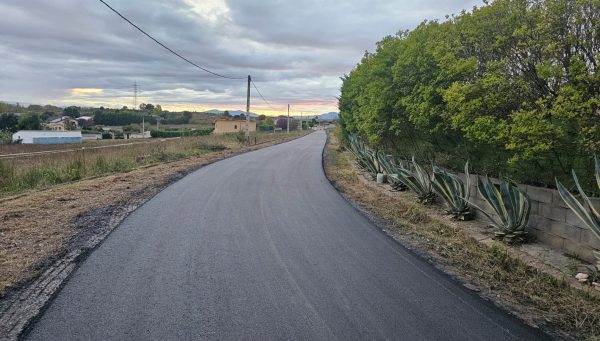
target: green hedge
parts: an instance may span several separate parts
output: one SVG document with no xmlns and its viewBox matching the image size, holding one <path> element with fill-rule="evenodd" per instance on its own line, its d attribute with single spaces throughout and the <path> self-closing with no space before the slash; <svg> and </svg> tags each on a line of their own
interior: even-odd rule
<svg viewBox="0 0 600 341">
<path fill-rule="evenodd" d="M 596 17 L 600 10 L 600 2 L 562 0 L 550 1 L 529 1 L 497 0 L 471 11 L 448 17 L 446 21 L 425 21 L 412 31 L 404 31 L 379 41 L 375 52 L 366 52 L 358 66 L 344 77 L 339 101 L 340 121 L 344 134 L 355 133 L 361 135 L 374 148 L 406 158 L 415 155 L 420 162 L 430 161 L 459 170 L 467 159 L 478 174 L 507 175 L 517 181 L 537 185 L 554 186 L 554 176 L 571 184 L 570 170 L 575 169 L 586 189 L 595 189 L 593 155 L 600 152 L 600 54 L 600 21 Z"/>
<path fill-rule="evenodd" d="M 258 125 L 258 130 L 261 131 L 273 131 L 274 127 L 274 125 L 262 124 L 260 125 Z"/>
<path fill-rule="evenodd" d="M 209 135 L 213 132 L 213 128 L 204 128 L 206 129 L 186 130 L 179 130 L 175 131 L 169 130 L 151 130 L 151 137 L 156 138 L 172 138 L 176 137 L 199 136 Z"/>
</svg>

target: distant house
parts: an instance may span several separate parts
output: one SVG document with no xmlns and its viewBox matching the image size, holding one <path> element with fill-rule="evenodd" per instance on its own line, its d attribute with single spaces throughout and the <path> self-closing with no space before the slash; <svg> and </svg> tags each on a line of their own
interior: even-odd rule
<svg viewBox="0 0 600 341">
<path fill-rule="evenodd" d="M 78 128 L 79 126 L 77 120 L 74 119 L 68 116 L 63 116 L 60 118 L 58 118 L 51 121 L 46 125 L 49 130 L 58 131 L 73 130 Z"/>
<path fill-rule="evenodd" d="M 222 118 L 214 121 L 214 129 L 213 133 L 218 134 L 233 133 L 241 131 L 246 131 L 246 120 L 230 120 Z M 251 132 L 256 131 L 256 121 L 250 120 L 249 125 L 249 131 Z"/>
<path fill-rule="evenodd" d="M 82 136 L 81 131 L 61 131 L 39 130 L 22 130 L 13 134 L 12 138 L 13 142 L 19 142 L 25 144 L 53 144 L 76 143 L 82 143 Z"/>
</svg>

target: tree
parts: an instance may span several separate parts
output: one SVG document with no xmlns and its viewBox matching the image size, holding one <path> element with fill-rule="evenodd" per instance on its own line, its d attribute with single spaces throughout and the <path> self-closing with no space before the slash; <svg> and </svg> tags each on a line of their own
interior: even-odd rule
<svg viewBox="0 0 600 341">
<path fill-rule="evenodd" d="M 153 109 L 154 114 L 160 115 L 163 111 L 161 105 L 159 104 L 157 104 Z"/>
<path fill-rule="evenodd" d="M 41 119 L 44 121 L 48 121 L 51 117 L 55 116 L 55 112 L 51 111 L 44 111 L 41 115 Z"/>
<path fill-rule="evenodd" d="M 19 117 L 18 124 L 19 129 L 24 130 L 41 130 L 42 121 L 41 120 L 39 114 L 33 113 L 29 113 L 27 114 L 23 114 Z"/>
<path fill-rule="evenodd" d="M 154 110 L 155 108 L 156 107 L 152 104 L 148 103 L 149 104 L 146 104 L 144 109 L 150 111 Z"/>
<path fill-rule="evenodd" d="M 146 109 L 146 105 L 145 103 L 141 103 L 139 106 L 140 111 L 141 110 L 145 110 Z"/>
<path fill-rule="evenodd" d="M 15 114 L 11 113 L 3 113 L 5 114 L 0 114 L 0 130 L 8 131 L 13 133 L 17 131 L 18 129 L 18 118 Z"/>
<path fill-rule="evenodd" d="M 373 148 L 406 158 L 415 155 L 417 159 L 433 161 L 447 167 L 459 169 L 468 157 L 475 171 L 492 175 L 509 175 L 515 180 L 532 184 L 554 185 L 554 176 L 567 180 L 573 167 L 589 187 L 594 182 L 592 156 L 600 151 L 600 62 L 599 58 L 600 40 L 599 2 L 563 0 L 546 1 L 496 0 L 478 8 L 448 18 L 445 22 L 425 21 L 411 31 L 404 31 L 379 41 L 374 52 L 366 52 L 357 67 L 342 78 L 341 95 L 339 99 L 340 121 L 343 135 L 360 134 Z"/>
<path fill-rule="evenodd" d="M 223 114 L 223 116 L 227 117 L 231 117 L 230 113 L 228 112 L 230 111 L 225 110 Z"/>
<path fill-rule="evenodd" d="M 70 120 L 66 122 L 65 127 L 66 130 L 75 130 L 77 129 L 77 125 L 75 121 L 74 120 Z"/>
<path fill-rule="evenodd" d="M 70 106 L 63 109 L 63 115 L 66 116 L 73 118 L 76 118 L 81 116 L 80 114 L 80 110 L 78 107 L 74 106 Z"/>
<path fill-rule="evenodd" d="M 257 119 L 260 121 L 262 121 L 266 119 L 266 116 L 264 115 L 259 115 Z"/>
</svg>

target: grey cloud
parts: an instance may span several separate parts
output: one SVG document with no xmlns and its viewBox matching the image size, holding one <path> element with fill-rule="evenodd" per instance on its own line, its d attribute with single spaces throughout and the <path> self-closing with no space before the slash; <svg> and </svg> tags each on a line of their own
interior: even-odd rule
<svg viewBox="0 0 600 341">
<path fill-rule="evenodd" d="M 473 0 L 433 1 L 407 1 L 361 0 L 352 1 L 308 0 L 289 1 L 271 0 L 254 1 L 240 0 L 170 0 L 166 1 L 110 0 L 110 4 L 159 39 L 197 63 L 219 73 L 236 76 L 252 74 L 263 94 L 279 107 L 287 103 L 298 104 L 308 102 L 334 106 L 333 96 L 338 95 L 341 75 L 350 71 L 360 59 L 365 50 L 373 48 L 376 41 L 399 30 L 412 28 L 425 19 L 438 19 L 479 3 Z M 3 19 L 0 23 L 0 100 L 33 103 L 53 103 L 83 105 L 97 103 L 128 105 L 128 91 L 134 80 L 138 81 L 150 101 L 174 106 L 226 107 L 244 105 L 245 81 L 231 81 L 214 77 L 188 65 L 162 49 L 123 21 L 98 1 L 62 0 L 3 0 L 0 4 Z M 72 96 L 72 88 L 100 88 L 106 90 L 100 95 Z M 209 12 L 199 12 L 208 5 L 216 6 Z M 252 105 L 262 106 L 261 101 L 254 97 Z"/>
</svg>

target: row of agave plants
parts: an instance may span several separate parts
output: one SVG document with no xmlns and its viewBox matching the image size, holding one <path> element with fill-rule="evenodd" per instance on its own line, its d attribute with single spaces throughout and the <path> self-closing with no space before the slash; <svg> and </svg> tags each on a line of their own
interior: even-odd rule
<svg viewBox="0 0 600 341">
<path fill-rule="evenodd" d="M 472 202 L 470 198 L 470 186 L 469 165 L 467 161 L 464 168 L 465 181 L 448 170 L 432 164 L 430 172 L 417 163 L 414 157 L 409 161 L 403 160 L 369 148 L 358 135 L 349 135 L 348 149 L 355 157 L 358 164 L 375 179 L 378 174 L 385 174 L 393 187 L 398 190 L 412 190 L 417 196 L 419 203 L 428 204 L 435 202 L 438 196 L 444 201 L 445 211 L 455 219 L 462 220 L 472 219 L 475 211 L 479 211 L 490 220 L 491 224 L 496 228 L 495 237 L 507 243 L 518 243 L 527 241 L 527 228 L 531 207 L 530 199 L 526 193 L 508 178 L 504 177 L 496 183 L 487 176 L 477 176 L 477 187 L 480 194 L 489 205 L 493 212 L 489 212 Z M 575 172 L 572 174 L 579 193 L 580 200 L 574 195 L 562 184 L 556 180 L 558 190 L 560 195 L 568 207 L 592 230 L 596 237 L 600 238 L 600 212 L 593 206 L 589 197 L 585 194 L 580 185 Z M 595 159 L 597 183 L 600 189 L 600 158 L 596 155 Z M 600 250 L 593 253 L 597 259 L 596 267 L 600 270 Z"/>
</svg>

